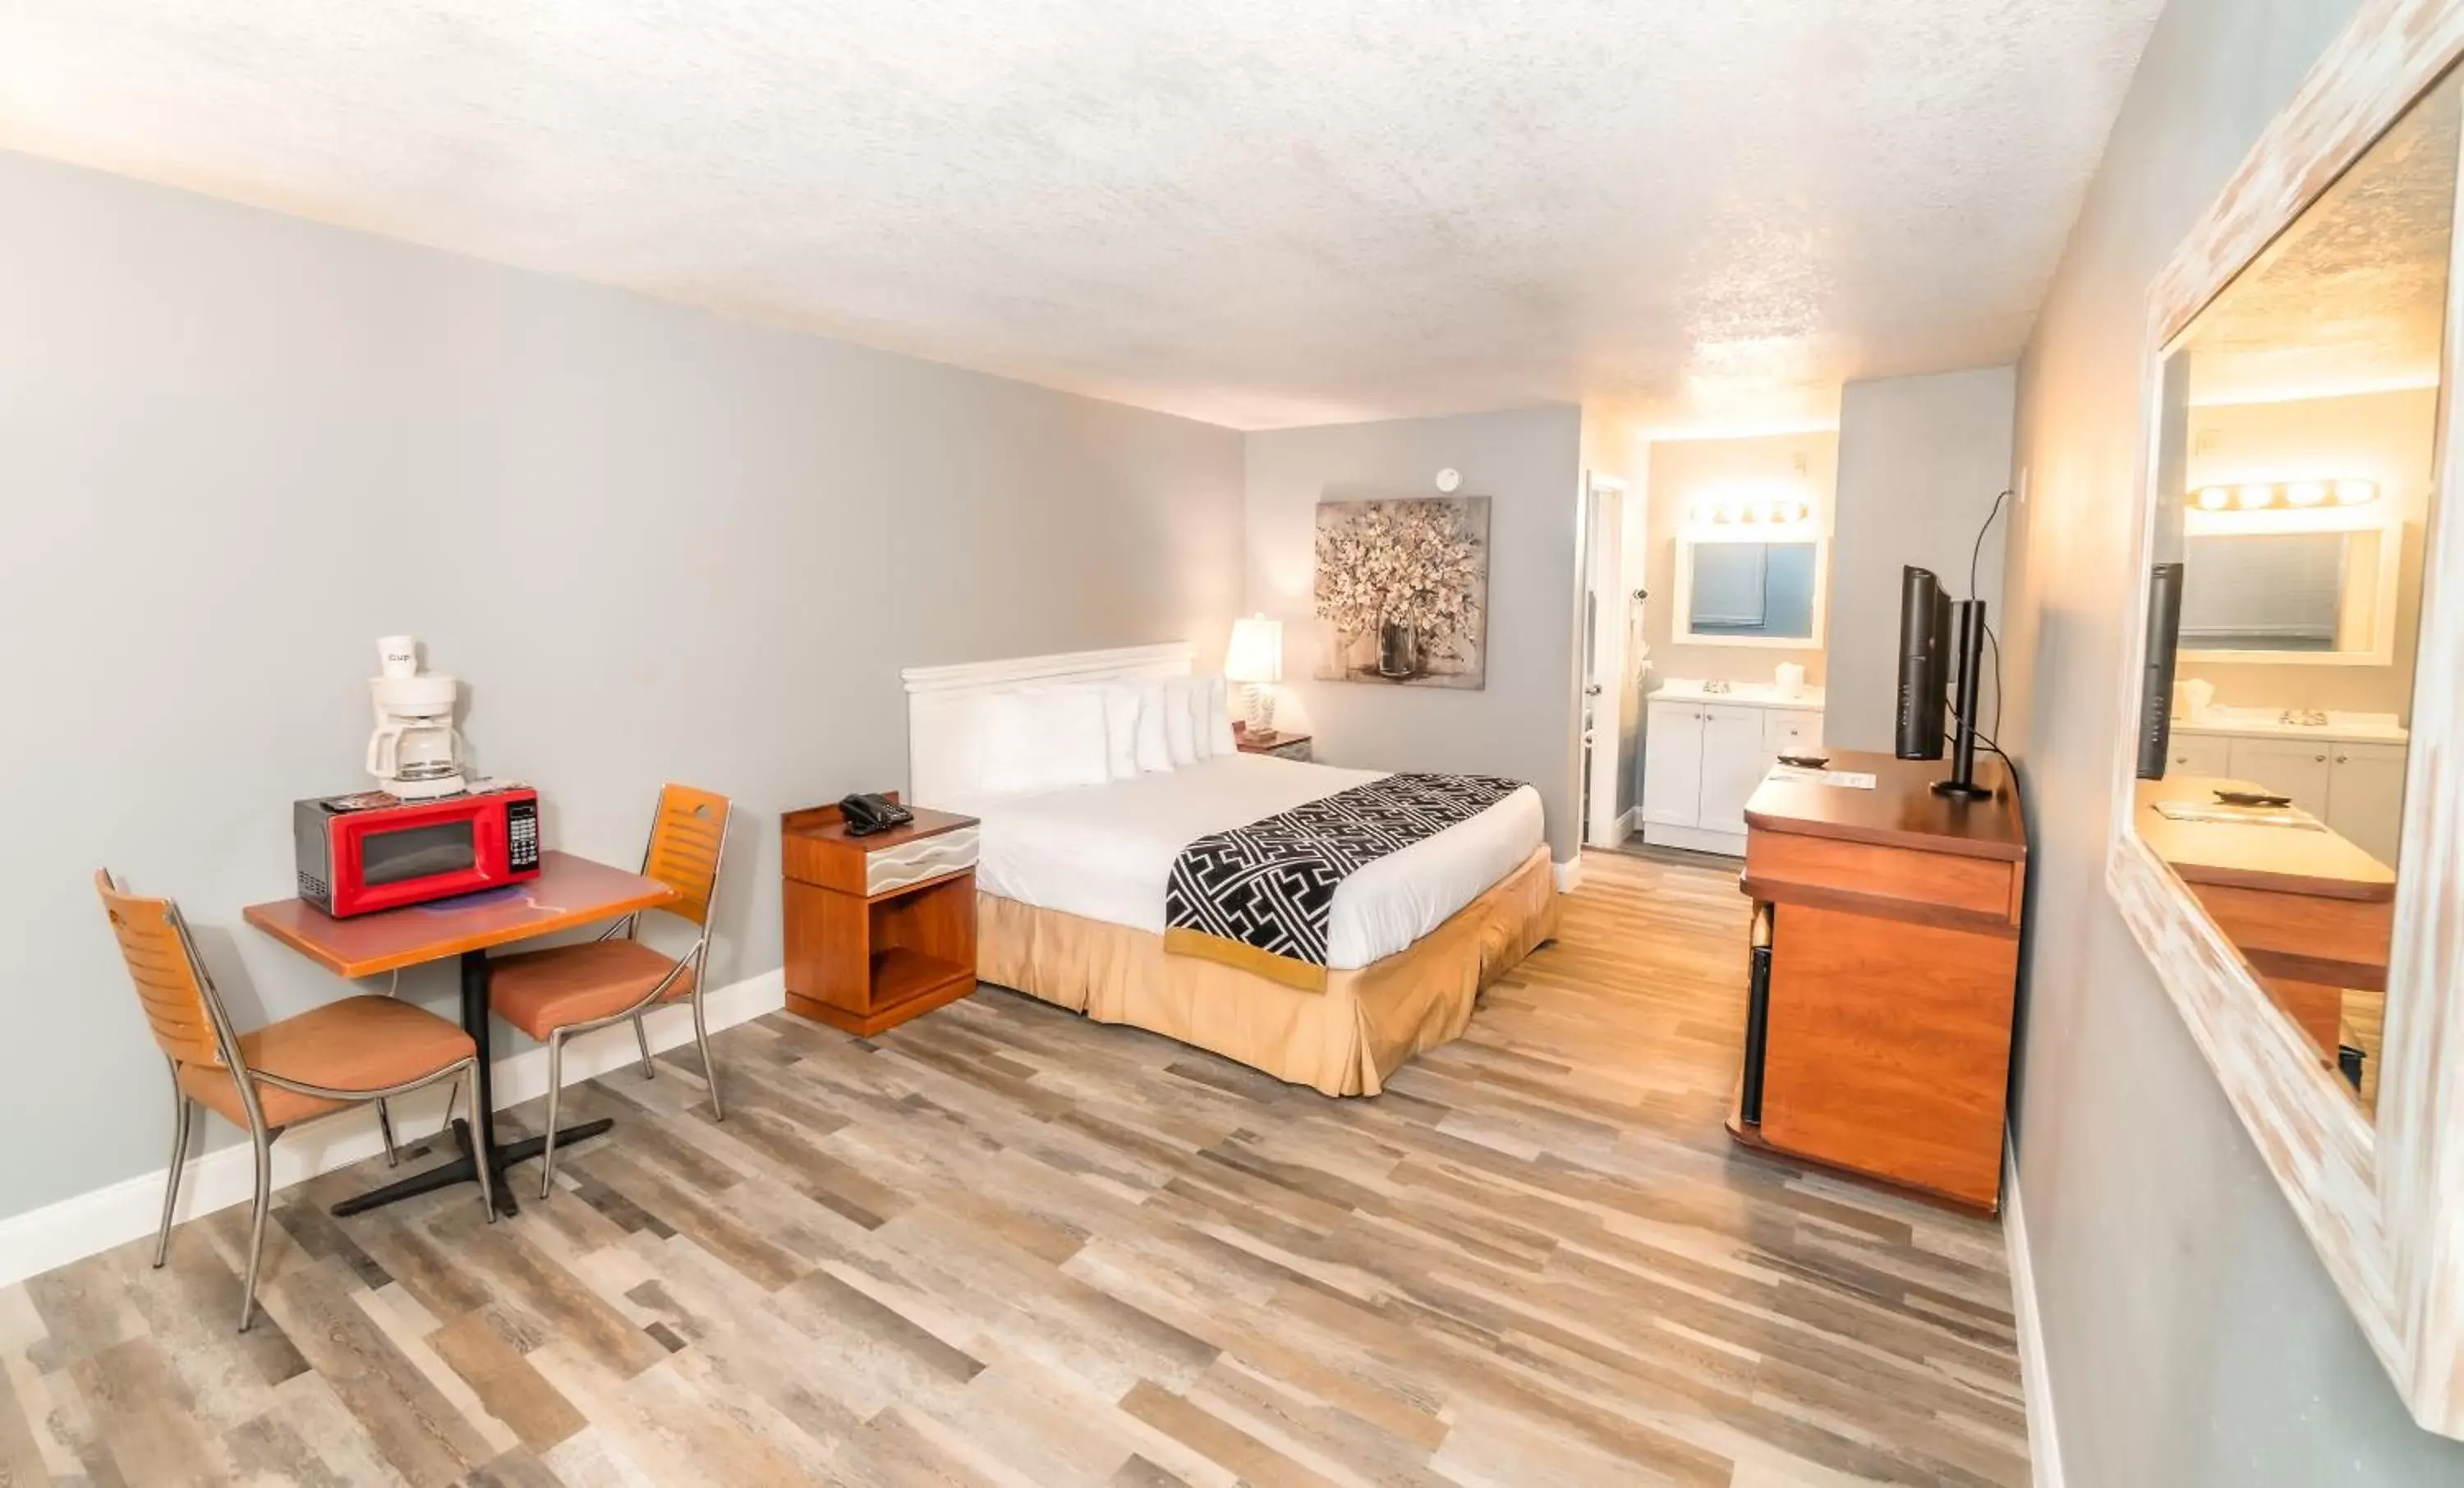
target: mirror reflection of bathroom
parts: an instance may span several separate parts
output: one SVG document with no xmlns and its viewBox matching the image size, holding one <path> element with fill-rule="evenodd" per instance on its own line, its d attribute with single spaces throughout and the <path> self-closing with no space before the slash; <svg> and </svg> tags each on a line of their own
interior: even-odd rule
<svg viewBox="0 0 2464 1488">
<path fill-rule="evenodd" d="M 2154 561 L 2181 564 L 2179 642 L 2164 778 L 2140 782 L 2140 834 L 2186 881 L 2284 1013 L 2369 1109 L 2375 1109 L 2404 791 L 2425 542 L 2440 455 L 2437 418 L 2460 111 L 2453 77 L 2426 97 L 2205 310 L 2169 352 L 2164 371 Z"/>
<path fill-rule="evenodd" d="M 1707 540 L 1687 543 L 1689 588 L 1685 638 L 1696 643 L 1749 640 L 1780 641 L 1802 645 L 1812 642 L 1815 628 L 1816 547 L 1812 541 Z"/>
</svg>

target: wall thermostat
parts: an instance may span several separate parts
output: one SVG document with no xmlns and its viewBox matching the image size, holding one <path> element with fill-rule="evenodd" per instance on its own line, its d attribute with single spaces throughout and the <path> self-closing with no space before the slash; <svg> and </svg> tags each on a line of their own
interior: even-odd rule
<svg viewBox="0 0 2464 1488">
<path fill-rule="evenodd" d="M 1451 493 L 1457 491 L 1463 482 L 1460 471 L 1450 467 L 1438 471 L 1435 480 L 1436 487 L 1441 492 Z"/>
</svg>

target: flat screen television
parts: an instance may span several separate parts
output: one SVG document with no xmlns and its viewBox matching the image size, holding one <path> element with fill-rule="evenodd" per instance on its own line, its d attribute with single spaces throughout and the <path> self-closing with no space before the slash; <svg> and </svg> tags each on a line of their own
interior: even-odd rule
<svg viewBox="0 0 2464 1488">
<path fill-rule="evenodd" d="M 2184 564 L 2175 562 L 2152 565 L 2149 586 L 2147 637 L 2144 668 L 2142 710 L 2138 727 L 2137 777 L 2145 779 L 2164 779 L 2168 762 L 2171 698 L 2176 672 L 2182 608 Z"/>
<path fill-rule="evenodd" d="M 1932 784 L 1935 794 L 1961 799 L 1983 799 L 1993 793 L 1975 782 L 1978 700 L 1987 607 L 1982 600 L 1947 601 L 1934 573 L 1908 565 L 1903 567 L 1895 754 L 1904 759 L 1942 759 L 1947 735 L 1954 764 L 1950 776 Z M 1956 685 L 1955 731 L 1946 728 L 1947 692 Z"/>
<path fill-rule="evenodd" d="M 1895 752 L 1898 758 L 1934 760 L 1943 758 L 1946 735 L 1947 649 L 1949 628 L 1949 604 L 1936 576 L 1928 569 L 1903 565 L 1901 611 Z"/>
</svg>

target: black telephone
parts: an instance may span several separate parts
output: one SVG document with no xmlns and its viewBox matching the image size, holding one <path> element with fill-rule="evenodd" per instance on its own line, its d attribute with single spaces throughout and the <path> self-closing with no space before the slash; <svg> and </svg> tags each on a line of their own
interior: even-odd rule
<svg viewBox="0 0 2464 1488">
<path fill-rule="evenodd" d="M 852 836 L 871 835 L 913 821 L 913 813 L 887 796 L 875 794 L 854 794 L 844 798 L 839 804 L 847 832 Z"/>
</svg>

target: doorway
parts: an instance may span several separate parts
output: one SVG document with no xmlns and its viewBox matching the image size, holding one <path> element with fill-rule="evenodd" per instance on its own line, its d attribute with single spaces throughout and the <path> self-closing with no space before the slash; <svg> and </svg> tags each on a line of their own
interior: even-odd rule
<svg viewBox="0 0 2464 1488">
<path fill-rule="evenodd" d="M 1578 669 L 1579 766 L 1582 841 L 1586 846 L 1615 847 L 1629 834 L 1629 805 L 1621 797 L 1627 745 L 1639 721 L 1635 684 L 1642 650 L 1639 626 L 1641 590 L 1624 583 L 1628 488 L 1621 479 L 1586 470 L 1581 518 L 1582 580 L 1579 600 L 1581 664 Z"/>
</svg>

